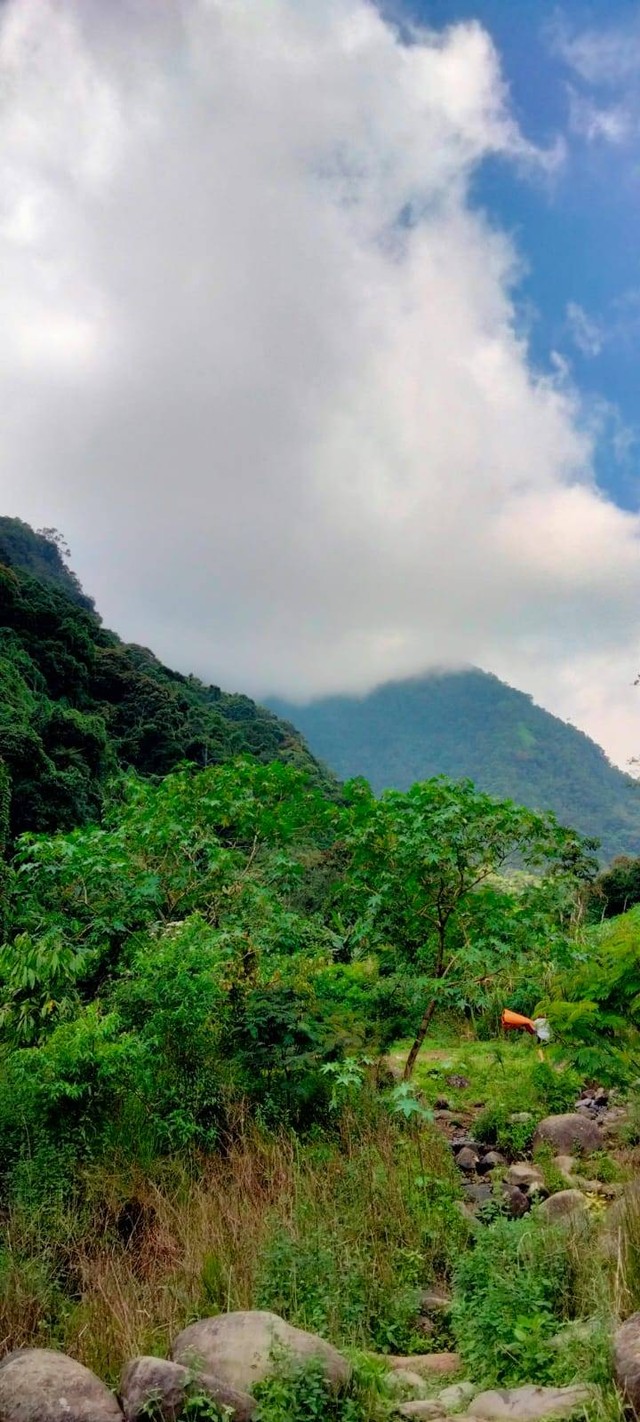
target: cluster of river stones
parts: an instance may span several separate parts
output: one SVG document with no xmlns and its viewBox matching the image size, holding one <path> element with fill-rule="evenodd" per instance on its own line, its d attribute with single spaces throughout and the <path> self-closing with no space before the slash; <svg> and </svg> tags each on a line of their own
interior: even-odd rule
<svg viewBox="0 0 640 1422">
<path fill-rule="evenodd" d="M 607 1094 L 603 1092 L 597 1098 L 585 1097 L 586 1108 L 562 1115 L 550 1116 L 540 1122 L 533 1137 L 533 1153 L 543 1145 L 552 1151 L 552 1166 L 566 1184 L 566 1189 L 550 1193 L 546 1187 L 543 1171 L 529 1161 L 521 1161 L 509 1166 L 501 1152 L 467 1135 L 452 1135 L 451 1144 L 457 1165 L 463 1176 L 467 1212 L 482 1215 L 481 1207 L 496 1199 L 495 1178 L 499 1180 L 498 1198 L 502 1197 L 502 1206 L 513 1217 L 521 1217 L 535 1206 L 539 1217 L 555 1223 L 562 1219 L 585 1211 L 590 1195 L 612 1200 L 623 1188 L 617 1183 L 606 1183 L 588 1178 L 588 1157 L 606 1144 L 606 1131 L 619 1125 L 620 1108 L 609 1108 Z M 526 1113 L 516 1113 L 513 1124 L 526 1118 Z"/>
<path fill-rule="evenodd" d="M 315 1359 L 321 1366 L 331 1389 L 338 1393 L 349 1385 L 351 1366 L 339 1351 L 317 1335 L 294 1328 L 272 1312 L 251 1310 L 220 1315 L 193 1323 L 175 1338 L 170 1359 L 139 1357 L 125 1365 L 117 1395 L 86 1367 L 64 1354 L 46 1349 L 20 1349 L 0 1359 L 0 1422 L 144 1422 L 178 1422 L 190 1398 L 211 1399 L 232 1422 L 250 1422 L 257 1408 L 253 1390 L 285 1360 L 294 1370 Z M 581 1385 L 553 1388 L 531 1384 L 512 1389 L 481 1391 L 471 1380 L 445 1381 L 461 1372 L 461 1360 L 455 1352 L 384 1358 L 393 1410 L 402 1417 L 445 1422 L 452 1414 L 471 1422 L 538 1422 L 545 1418 L 566 1419 L 581 1411 L 592 1398 L 591 1388 Z M 547 1195 L 538 1167 L 525 1161 L 502 1170 L 508 1209 L 516 1216 L 533 1207 L 551 1222 L 568 1221 L 585 1206 L 585 1196 L 600 1185 L 579 1174 L 579 1163 L 605 1144 L 607 1127 L 617 1123 L 605 1103 L 592 1103 L 568 1115 L 549 1117 L 538 1126 L 534 1145 L 545 1143 L 557 1152 L 555 1162 L 569 1183 L 567 1190 Z M 615 1376 L 626 1404 L 640 1420 L 640 1311 L 622 1323 L 614 1338 Z M 467 1136 L 449 1137 L 459 1167 L 470 1188 L 481 1188 L 493 1172 L 506 1165 L 499 1155 Z M 423 1295 L 424 1331 L 452 1301 L 443 1293 Z M 483 1202 L 468 1191 L 467 1209 L 477 1209 Z"/>
</svg>

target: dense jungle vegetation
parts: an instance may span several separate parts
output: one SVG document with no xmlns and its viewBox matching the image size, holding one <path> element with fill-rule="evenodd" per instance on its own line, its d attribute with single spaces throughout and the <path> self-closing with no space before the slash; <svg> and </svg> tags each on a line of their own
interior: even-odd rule
<svg viewBox="0 0 640 1422">
<path fill-rule="evenodd" d="M 4 1349 L 25 1345 L 63 1347 L 114 1383 L 124 1361 L 137 1353 L 166 1354 L 171 1337 L 195 1317 L 235 1308 L 266 1308 L 348 1350 L 355 1361 L 354 1383 L 344 1398 L 329 1398 L 315 1375 L 281 1376 L 261 1397 L 263 1422 L 379 1419 L 396 1406 L 382 1357 L 455 1348 L 473 1384 L 593 1382 L 593 1417 L 616 1416 L 608 1343 L 612 1321 L 640 1306 L 640 1211 L 629 1208 L 614 1254 L 600 1254 L 600 1206 L 587 1214 L 581 1233 L 557 1231 L 533 1215 L 511 1219 L 499 1183 L 503 1166 L 531 1152 L 535 1125 L 548 1113 L 569 1110 L 585 1080 L 610 1088 L 625 1106 L 624 1131 L 614 1157 L 602 1155 L 589 1168 L 622 1186 L 634 1170 L 640 1126 L 636 1089 L 640 1066 L 640 907 L 622 913 L 589 843 L 554 818 L 440 777 L 376 797 L 363 779 L 340 786 L 315 761 L 292 728 L 248 701 L 175 675 L 103 629 L 50 535 L 33 535 L 20 524 L 3 550 L 0 732 L 3 943 L 0 952 L 0 1320 Z M 491 1199 L 472 1220 L 442 1125 L 447 1115 L 503 1152 Z M 544 1012 L 555 1039 L 540 1062 L 533 1040 L 503 1040 L 499 1018 L 504 1005 L 527 1014 Z M 420 1323 L 423 1292 L 437 1286 L 451 1293 L 451 1306 L 427 1336 Z M 556 1163 L 543 1150 L 537 1159 L 551 1193 L 563 1188 Z M 25 569 L 44 537 L 58 553 Z M 191 1418 L 218 1416 L 205 1404 Z"/>
</svg>

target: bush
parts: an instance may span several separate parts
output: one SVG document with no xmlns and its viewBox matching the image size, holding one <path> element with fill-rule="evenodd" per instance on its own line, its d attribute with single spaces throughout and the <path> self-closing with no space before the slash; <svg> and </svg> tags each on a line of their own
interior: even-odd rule
<svg viewBox="0 0 640 1422">
<path fill-rule="evenodd" d="M 276 1360 L 276 1367 L 269 1377 L 255 1387 L 254 1394 L 257 1400 L 256 1422 L 374 1422 L 377 1416 L 385 1416 L 389 1408 L 383 1408 L 384 1384 L 376 1370 L 364 1362 L 354 1367 L 352 1379 L 348 1386 L 339 1392 L 334 1392 L 327 1381 L 321 1362 L 312 1359 L 302 1367 L 293 1367 L 284 1354 Z"/>
<path fill-rule="evenodd" d="M 549 1343 L 563 1323 L 573 1317 L 579 1305 L 579 1281 L 577 1264 L 567 1233 L 530 1220 L 514 1221 L 499 1219 L 480 1234 L 474 1249 L 461 1257 L 454 1273 L 455 1290 L 452 1317 L 457 1346 L 475 1382 L 503 1385 L 526 1381 L 562 1383 L 571 1379 L 571 1364 Z"/>
<path fill-rule="evenodd" d="M 582 1079 L 576 1071 L 569 1069 L 557 1070 L 546 1061 L 536 1063 L 531 1074 L 532 1084 L 541 1105 L 551 1114 L 562 1114 L 573 1107 L 582 1087 Z"/>
<path fill-rule="evenodd" d="M 498 1148 L 510 1159 L 517 1159 L 529 1149 L 540 1113 L 535 1117 L 531 1112 L 525 1113 L 512 1112 L 509 1107 L 500 1101 L 486 1107 L 479 1115 L 475 1124 L 475 1133 L 478 1139 Z M 526 1115 L 526 1120 L 512 1120 L 512 1115 Z"/>
</svg>

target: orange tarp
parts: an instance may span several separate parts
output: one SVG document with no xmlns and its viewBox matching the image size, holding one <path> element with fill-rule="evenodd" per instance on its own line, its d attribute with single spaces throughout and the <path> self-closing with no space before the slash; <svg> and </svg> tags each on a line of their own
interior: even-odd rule
<svg viewBox="0 0 640 1422">
<path fill-rule="evenodd" d="M 523 1030 L 531 1033 L 535 1035 L 536 1031 L 533 1021 L 524 1016 L 514 1012 L 508 1009 L 504 1009 L 502 1016 L 502 1025 L 506 1030 L 515 1029 Z"/>
</svg>

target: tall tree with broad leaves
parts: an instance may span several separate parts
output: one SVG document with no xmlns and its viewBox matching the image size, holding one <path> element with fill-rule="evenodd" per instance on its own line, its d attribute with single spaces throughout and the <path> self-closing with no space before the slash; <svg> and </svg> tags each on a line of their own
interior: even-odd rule
<svg viewBox="0 0 640 1422">
<path fill-rule="evenodd" d="M 558 892 L 593 876 L 597 868 L 590 844 L 572 830 L 561 827 L 551 813 L 539 814 L 508 801 L 499 801 L 477 791 L 471 782 L 454 783 L 439 778 L 414 785 L 409 792 L 387 792 L 377 801 L 365 781 L 353 781 L 345 789 L 350 808 L 349 844 L 358 923 L 356 933 L 367 944 L 388 944 L 412 971 L 425 977 L 428 998 L 405 1066 L 405 1079 L 410 1078 L 433 1017 L 440 1005 L 472 999 L 474 990 L 516 958 L 533 950 L 533 936 L 542 950 L 546 923 L 557 922 Z M 554 913 L 547 918 L 540 910 L 542 895 L 553 901 Z M 483 895 L 492 895 L 491 913 L 482 913 Z"/>
</svg>

